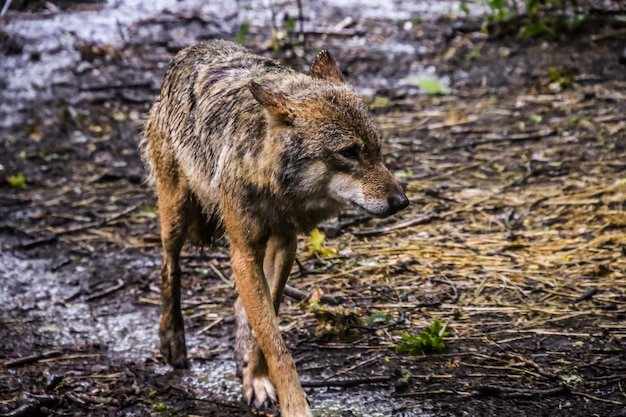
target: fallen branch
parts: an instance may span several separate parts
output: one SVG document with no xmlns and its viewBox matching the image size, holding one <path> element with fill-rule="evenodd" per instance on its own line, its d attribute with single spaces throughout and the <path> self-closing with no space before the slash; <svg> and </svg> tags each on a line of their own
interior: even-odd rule
<svg viewBox="0 0 626 417">
<path fill-rule="evenodd" d="M 140 204 L 136 204 L 116 214 L 98 222 L 92 222 L 76 227 L 63 230 L 56 232 L 49 236 L 43 237 L 26 243 L 15 245 L 12 249 L 31 249 L 38 246 L 54 242 L 61 236 L 94 228 L 100 228 L 132 212 L 138 208 Z"/>
<path fill-rule="evenodd" d="M 555 133 L 555 129 L 542 129 L 537 131 L 525 133 L 512 134 L 504 136 L 504 135 L 495 134 L 485 135 L 481 140 L 473 140 L 466 143 L 462 143 L 445 147 L 439 148 L 438 151 L 445 151 L 456 150 L 471 147 L 475 147 L 480 145 L 494 143 L 511 141 L 538 140 L 550 136 Z"/>
<path fill-rule="evenodd" d="M 49 407 L 59 402 L 59 398 L 54 396 L 34 394 L 24 392 L 18 402 L 22 404 L 7 413 L 0 413 L 0 417 L 23 417 L 36 416 L 41 414 L 41 407 Z"/>
<path fill-rule="evenodd" d="M 3 17 L 9 8 L 12 2 L 12 0 L 5 0 L 5 3 L 1 11 L 0 12 L 0 17 Z"/>
<path fill-rule="evenodd" d="M 124 287 L 125 283 L 122 279 L 118 279 L 117 283 L 114 285 L 108 288 L 101 291 L 95 293 L 91 295 L 86 298 L 86 301 L 92 301 L 97 299 L 102 298 L 115 292 Z"/>
<path fill-rule="evenodd" d="M 485 385 L 483 386 L 479 386 L 473 396 L 497 396 L 507 398 L 518 398 L 537 399 L 552 396 L 556 396 L 570 394 L 570 389 L 563 385 L 557 387 L 543 390 L 539 389 L 526 389 L 492 385 Z"/>
<path fill-rule="evenodd" d="M 314 388 L 333 387 L 350 387 L 367 384 L 386 383 L 394 379 L 390 376 L 373 376 L 375 377 L 358 378 L 342 380 L 310 381 L 302 381 L 301 383 L 302 387 Z"/>
<path fill-rule="evenodd" d="M 310 296 L 310 293 L 298 289 L 290 285 L 286 285 L 284 289 L 284 294 L 292 298 L 297 301 L 302 301 L 306 299 Z M 322 295 L 320 301 L 322 304 L 333 305 L 340 305 L 343 301 L 343 297 L 339 296 L 326 295 Z"/>
<path fill-rule="evenodd" d="M 571 302 L 575 304 L 586 300 L 592 299 L 591 298 L 598 292 L 598 288 L 596 287 L 591 287 L 584 293 Z"/>
<path fill-rule="evenodd" d="M 60 351 L 48 351 L 40 354 L 35 354 L 20 358 L 6 360 L 4 364 L 6 368 L 14 368 L 25 365 L 37 362 L 41 360 L 61 356 L 62 352 Z"/>
</svg>

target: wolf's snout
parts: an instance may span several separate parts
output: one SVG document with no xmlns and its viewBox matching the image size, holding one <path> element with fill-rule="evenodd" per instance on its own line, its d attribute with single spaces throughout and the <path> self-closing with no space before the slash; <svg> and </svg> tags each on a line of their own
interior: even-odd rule
<svg viewBox="0 0 626 417">
<path fill-rule="evenodd" d="M 409 201 L 407 197 L 403 191 L 398 191 L 389 195 L 387 200 L 388 202 L 390 215 L 395 213 L 405 208 L 409 205 Z"/>
</svg>

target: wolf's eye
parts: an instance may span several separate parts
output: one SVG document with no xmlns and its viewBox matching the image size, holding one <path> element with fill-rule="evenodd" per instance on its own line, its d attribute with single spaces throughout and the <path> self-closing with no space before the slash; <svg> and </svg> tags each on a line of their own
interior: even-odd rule
<svg viewBox="0 0 626 417">
<path fill-rule="evenodd" d="M 354 145 L 339 151 L 339 152 L 341 156 L 347 159 L 354 160 L 358 160 L 359 158 L 360 150 L 358 146 Z"/>
</svg>

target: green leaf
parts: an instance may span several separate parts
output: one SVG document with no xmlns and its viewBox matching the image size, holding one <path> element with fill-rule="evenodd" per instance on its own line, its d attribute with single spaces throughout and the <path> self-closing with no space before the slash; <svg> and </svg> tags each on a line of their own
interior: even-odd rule
<svg viewBox="0 0 626 417">
<path fill-rule="evenodd" d="M 540 1 L 538 0 L 526 0 L 527 12 L 528 16 L 529 15 L 535 14 L 538 8 Z"/>
<path fill-rule="evenodd" d="M 493 10 L 495 10 L 500 11 L 504 9 L 504 0 L 489 0 L 487 4 Z"/>
<path fill-rule="evenodd" d="M 553 33 L 551 29 L 543 23 L 530 23 L 532 24 L 525 25 L 521 27 L 518 33 L 518 38 L 521 38 L 537 36 L 549 33 Z"/>
<path fill-rule="evenodd" d="M 399 374 L 397 379 L 395 383 L 396 390 L 401 391 L 405 390 L 409 386 L 412 379 L 412 375 L 410 371 L 404 368 L 401 368 L 398 373 Z"/>
<path fill-rule="evenodd" d="M 367 325 L 378 324 L 388 324 L 394 321 L 393 317 L 390 313 L 386 312 L 376 312 L 370 316 L 366 321 Z"/>
<path fill-rule="evenodd" d="M 163 403 L 155 403 L 154 405 L 153 403 L 153 408 L 157 411 L 161 412 L 167 410 L 167 405 Z"/>
<path fill-rule="evenodd" d="M 25 179 L 24 174 L 20 172 L 20 173 L 11 176 L 7 176 L 6 180 L 11 187 L 16 188 L 22 189 L 26 188 L 26 183 Z"/>
<path fill-rule="evenodd" d="M 241 25 L 236 37 L 236 41 L 240 44 L 244 44 L 249 31 L 250 26 L 250 22 L 243 22 Z"/>
<path fill-rule="evenodd" d="M 459 4 L 459 9 L 467 16 L 471 15 L 470 14 L 470 10 L 466 2 L 465 1 L 461 1 Z"/>
<path fill-rule="evenodd" d="M 428 79 L 424 78 L 418 82 L 418 86 L 423 90 L 429 94 L 448 94 L 451 92 L 437 80 L 433 79 Z"/>
<path fill-rule="evenodd" d="M 310 254 L 316 254 L 322 257 L 326 257 L 336 255 L 337 249 L 333 247 L 324 247 L 323 243 L 325 239 L 325 235 L 316 228 L 311 231 L 308 242 L 309 244 L 309 250 Z"/>
<path fill-rule="evenodd" d="M 374 100 L 373 101 L 370 105 L 371 108 L 382 108 L 389 107 L 389 106 L 391 102 L 389 98 L 388 97 L 380 96 L 375 96 Z"/>
<path fill-rule="evenodd" d="M 445 95 L 450 94 L 450 89 L 441 83 L 438 79 L 427 76 L 414 76 L 407 78 L 407 84 L 414 85 L 418 87 L 426 93 L 433 95 L 440 94 Z"/>
<path fill-rule="evenodd" d="M 296 27 L 296 19 L 291 17 L 290 17 L 286 19 L 285 19 L 283 23 L 284 28 L 289 32 L 294 32 Z"/>
<path fill-rule="evenodd" d="M 574 368 L 564 370 L 559 373 L 559 377 L 564 384 L 574 385 L 583 382 L 583 378 L 577 366 L 572 367 Z"/>
</svg>

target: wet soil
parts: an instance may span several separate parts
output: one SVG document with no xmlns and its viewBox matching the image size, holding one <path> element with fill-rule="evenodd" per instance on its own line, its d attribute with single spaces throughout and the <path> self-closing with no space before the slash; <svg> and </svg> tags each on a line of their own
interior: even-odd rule
<svg viewBox="0 0 626 417">
<path fill-rule="evenodd" d="M 304 71 L 319 47 L 329 48 L 371 108 L 385 137 L 385 161 L 404 183 L 412 205 L 393 219 L 375 220 L 349 208 L 323 226 L 326 247 L 337 249 L 337 254 L 324 258 L 311 254 L 307 237 L 303 237 L 290 284 L 306 293 L 334 295 L 342 308 L 332 304 L 323 319 L 299 295 L 286 296 L 280 321 L 316 416 L 626 416 L 626 68 L 620 61 L 626 32 L 610 17 L 597 18 L 560 40 L 518 40 L 506 35 L 489 37 L 472 29 L 481 22 L 447 17 L 415 19 L 414 10 L 391 18 L 376 18 L 373 12 L 329 8 L 305 16 L 305 47 L 278 40 L 281 24 L 208 10 L 168 11 L 131 23 L 110 43 L 73 34 L 32 44 L 33 33 L 7 29 L 0 34 L 4 81 L 0 159 L 0 415 L 118 416 L 247 416 L 260 414 L 242 403 L 232 357 L 234 292 L 225 240 L 210 248 L 186 247 L 183 255 L 184 305 L 192 370 L 175 372 L 164 364 L 158 352 L 160 242 L 154 199 L 137 152 L 142 123 L 169 60 L 178 49 L 196 40 L 216 37 L 235 39 L 243 20 L 252 22 L 245 44 Z M 418 334 L 436 319 L 441 319 L 449 333 L 444 352 L 411 356 L 394 351 L 404 333 Z M 82 13 L 78 20 L 98 15 L 99 10 L 9 13 L 9 28 L 55 20 L 58 13 Z M 414 81 L 426 74 L 449 86 L 450 95 L 426 95 Z M 20 68 L 36 68 L 42 63 L 58 63 L 51 72 L 27 73 L 18 84 Z M 20 172 L 27 186 L 18 187 Z"/>
</svg>

